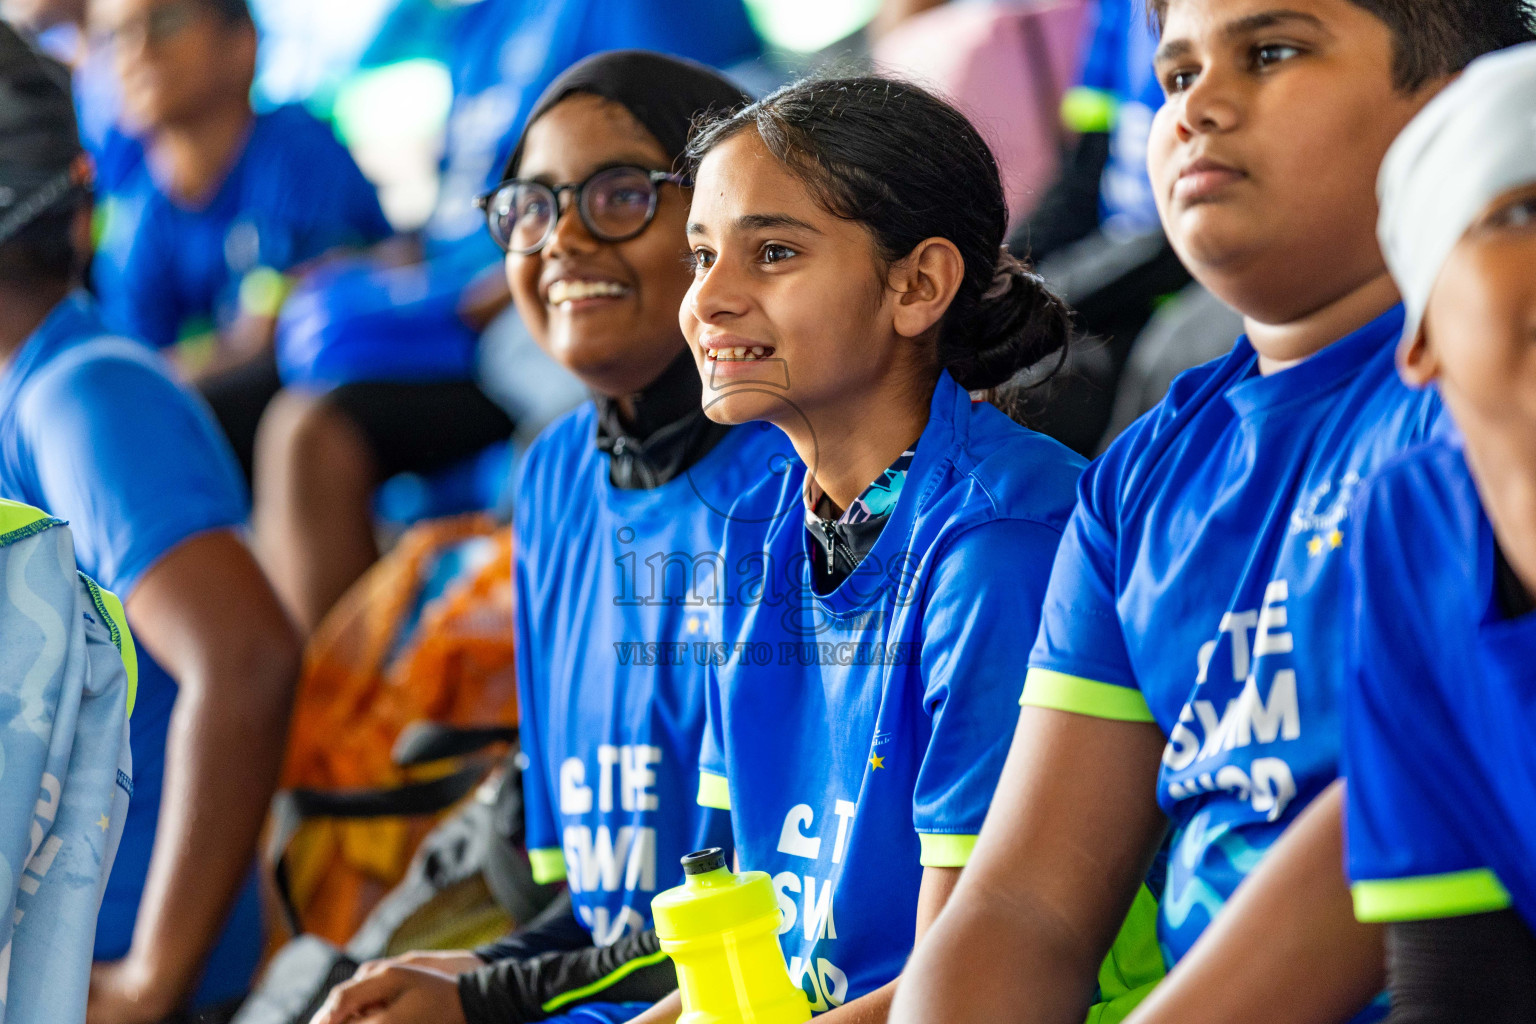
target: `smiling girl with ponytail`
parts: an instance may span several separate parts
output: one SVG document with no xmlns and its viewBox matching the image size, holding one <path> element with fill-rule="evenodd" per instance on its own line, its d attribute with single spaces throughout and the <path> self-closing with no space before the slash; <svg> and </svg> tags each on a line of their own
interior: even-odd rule
<svg viewBox="0 0 1536 1024">
<path fill-rule="evenodd" d="M 718 423 L 770 422 L 783 429 L 799 456 L 736 501 L 726 528 L 723 566 L 742 574 L 717 600 L 706 676 L 708 716 L 698 800 L 730 811 L 740 867 L 773 875 L 784 916 L 780 940 L 792 977 L 827 1021 L 882 1020 L 911 945 L 939 912 L 970 855 L 1008 750 L 1043 593 L 1083 463 L 1065 447 L 1014 422 L 970 393 L 997 388 L 1025 368 L 1060 357 L 1069 335 L 1069 314 L 1033 272 L 1001 248 L 1007 213 L 995 160 L 974 127 L 955 108 L 914 86 L 876 77 L 801 82 L 698 129 L 689 151 L 694 190 L 687 220 L 693 278 L 680 318 L 705 385 L 704 410 Z M 677 1007 L 658 1006 L 645 1020 L 674 1017 Z"/>
</svg>

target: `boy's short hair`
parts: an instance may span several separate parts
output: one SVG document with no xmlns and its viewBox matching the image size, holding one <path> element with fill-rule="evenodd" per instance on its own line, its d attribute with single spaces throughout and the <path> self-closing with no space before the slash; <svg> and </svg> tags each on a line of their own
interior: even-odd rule
<svg viewBox="0 0 1536 1024">
<path fill-rule="evenodd" d="M 1530 0 L 1348 0 L 1386 24 L 1394 36 L 1394 86 L 1403 92 L 1414 92 L 1432 80 L 1460 72 L 1479 56 L 1536 39 L 1536 20 Z M 1170 0 L 1147 0 L 1149 14 L 1160 31 Z"/>
</svg>

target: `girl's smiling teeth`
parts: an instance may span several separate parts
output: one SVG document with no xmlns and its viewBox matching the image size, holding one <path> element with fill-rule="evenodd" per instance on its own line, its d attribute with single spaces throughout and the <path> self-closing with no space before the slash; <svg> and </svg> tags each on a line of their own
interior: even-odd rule
<svg viewBox="0 0 1536 1024">
<path fill-rule="evenodd" d="M 771 347 L 761 346 L 739 347 L 705 348 L 705 359 L 710 362 L 725 361 L 751 361 L 764 358 L 775 350 Z"/>
<path fill-rule="evenodd" d="M 555 306 L 589 299 L 623 297 L 631 291 L 628 287 L 613 281 L 559 279 L 550 284 L 547 295 L 548 305 Z"/>
</svg>

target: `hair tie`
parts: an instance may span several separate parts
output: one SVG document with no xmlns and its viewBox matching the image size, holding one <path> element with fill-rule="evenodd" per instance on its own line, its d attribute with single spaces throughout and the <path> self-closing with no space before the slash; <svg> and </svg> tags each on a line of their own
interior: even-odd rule
<svg viewBox="0 0 1536 1024">
<path fill-rule="evenodd" d="M 982 302 L 990 302 L 1007 294 L 1015 282 L 1026 270 L 1025 265 L 1010 253 L 1007 247 L 1002 246 L 990 287 L 982 296 Z"/>
</svg>

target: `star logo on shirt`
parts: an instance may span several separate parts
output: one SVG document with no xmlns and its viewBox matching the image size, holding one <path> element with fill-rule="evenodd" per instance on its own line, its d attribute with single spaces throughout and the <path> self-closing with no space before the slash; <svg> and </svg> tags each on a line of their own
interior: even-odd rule
<svg viewBox="0 0 1536 1024">
<path fill-rule="evenodd" d="M 104 833 L 110 828 L 110 820 L 107 815 L 103 814 L 97 823 L 98 828 Z"/>
<path fill-rule="evenodd" d="M 1336 529 L 1326 534 L 1317 534 L 1308 541 L 1307 548 L 1310 556 L 1317 557 L 1328 551 L 1337 549 L 1341 547 L 1344 539 L 1341 531 Z"/>
<path fill-rule="evenodd" d="M 869 763 L 872 771 L 880 769 L 884 767 L 884 758 L 876 754 L 872 754 L 869 759 Z"/>
</svg>

